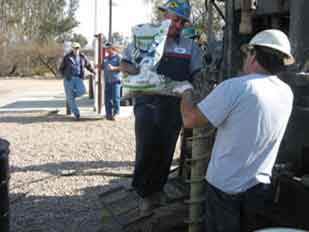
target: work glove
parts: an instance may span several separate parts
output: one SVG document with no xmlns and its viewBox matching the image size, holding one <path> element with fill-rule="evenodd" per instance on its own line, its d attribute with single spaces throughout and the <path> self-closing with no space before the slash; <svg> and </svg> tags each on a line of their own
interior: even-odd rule
<svg viewBox="0 0 309 232">
<path fill-rule="evenodd" d="M 132 86 L 137 85 L 151 86 L 155 86 L 158 87 L 162 84 L 164 83 L 164 76 L 150 70 L 146 68 L 142 68 L 139 74 L 129 76 L 127 84 Z"/>
<path fill-rule="evenodd" d="M 178 82 L 174 87 L 172 91 L 175 95 L 180 96 L 182 96 L 185 92 L 189 90 L 193 90 L 193 87 L 191 83 L 187 81 L 181 81 L 183 82 Z"/>
</svg>

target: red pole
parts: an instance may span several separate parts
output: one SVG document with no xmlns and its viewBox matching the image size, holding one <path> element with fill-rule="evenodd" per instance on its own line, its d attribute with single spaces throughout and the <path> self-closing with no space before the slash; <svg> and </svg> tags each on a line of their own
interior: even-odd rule
<svg viewBox="0 0 309 232">
<path fill-rule="evenodd" d="M 98 89 L 98 113 L 101 114 L 102 110 L 102 74 L 101 70 L 102 60 L 102 33 L 98 34 L 98 51 L 99 49 L 98 56 Z"/>
</svg>

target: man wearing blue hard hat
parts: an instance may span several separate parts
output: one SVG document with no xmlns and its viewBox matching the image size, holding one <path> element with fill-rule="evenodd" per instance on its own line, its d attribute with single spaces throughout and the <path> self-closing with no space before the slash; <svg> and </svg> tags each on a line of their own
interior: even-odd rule
<svg viewBox="0 0 309 232">
<path fill-rule="evenodd" d="M 177 140 L 182 125 L 182 121 L 180 111 L 180 102 L 179 97 L 152 95 L 136 97 L 134 106 L 135 120 L 136 154 L 136 160 L 132 185 L 141 198 L 139 206 L 142 214 L 147 213 L 167 200 L 167 196 L 164 192 L 164 186 L 167 181 Z M 180 34 L 186 22 L 190 21 L 190 3 L 186 0 L 170 0 L 159 7 L 163 14 L 163 20 L 170 19 L 171 21 L 164 49 L 164 53 L 155 71 L 158 74 L 166 76 L 177 81 L 187 81 L 192 82 L 195 75 L 199 72 L 202 67 L 202 55 L 200 50 L 196 43 L 191 39 L 185 38 Z M 135 61 L 130 52 L 130 44 L 124 51 L 121 66 L 122 71 L 132 74 L 139 72 L 133 66 Z M 131 49 L 135 45 L 131 44 Z"/>
</svg>

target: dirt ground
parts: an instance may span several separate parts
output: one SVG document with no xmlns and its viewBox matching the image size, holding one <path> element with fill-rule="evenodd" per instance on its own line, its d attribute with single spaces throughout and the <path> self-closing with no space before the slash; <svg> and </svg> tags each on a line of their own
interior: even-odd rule
<svg viewBox="0 0 309 232">
<path fill-rule="evenodd" d="M 108 189 L 124 183 L 128 183 L 128 179 L 118 177 L 112 174 L 131 173 L 133 169 L 134 153 L 134 121 L 133 116 L 122 118 L 114 122 L 95 118 L 84 118 L 80 121 L 74 121 L 69 117 L 49 111 L 28 112 L 16 111 L 0 112 L 0 137 L 10 142 L 10 176 L 11 232 L 97 232 L 100 228 L 100 213 L 102 208 L 98 195 Z M 0 102 L 4 105 L 29 91 L 40 91 L 61 90 L 62 84 L 60 80 L 49 81 L 35 80 L 22 81 L 18 80 L 12 81 L 0 80 Z"/>
</svg>

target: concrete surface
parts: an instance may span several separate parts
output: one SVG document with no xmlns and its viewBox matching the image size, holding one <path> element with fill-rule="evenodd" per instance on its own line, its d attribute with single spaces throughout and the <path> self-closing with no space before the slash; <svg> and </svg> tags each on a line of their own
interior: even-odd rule
<svg viewBox="0 0 309 232">
<path fill-rule="evenodd" d="M 57 113 L 65 116 L 66 112 L 65 103 L 65 98 L 62 80 L 47 80 L 25 79 L 13 79 L 15 80 L 0 79 L 0 112 L 17 111 L 25 112 L 38 111 L 59 111 Z M 105 114 L 104 106 L 102 106 L 102 112 L 100 115 L 95 112 L 94 107 L 94 99 L 89 99 L 88 93 L 76 100 L 81 113 L 81 118 L 104 118 Z M 132 106 L 122 106 L 119 118 L 120 117 L 127 117 L 133 115 Z"/>
</svg>

